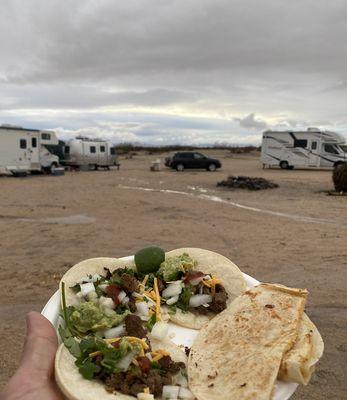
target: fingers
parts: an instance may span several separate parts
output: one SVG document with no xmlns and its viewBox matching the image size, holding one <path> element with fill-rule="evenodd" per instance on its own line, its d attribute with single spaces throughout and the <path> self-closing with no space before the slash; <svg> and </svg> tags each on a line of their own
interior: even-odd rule
<svg viewBox="0 0 347 400">
<path fill-rule="evenodd" d="M 41 379 L 44 377 L 49 377 L 53 374 L 54 359 L 58 344 L 55 330 L 51 323 L 44 317 L 40 314 L 36 312 L 30 312 L 27 316 L 27 335 L 23 351 L 20 369 L 25 371 L 28 374 L 30 374 L 31 379 Z"/>
</svg>

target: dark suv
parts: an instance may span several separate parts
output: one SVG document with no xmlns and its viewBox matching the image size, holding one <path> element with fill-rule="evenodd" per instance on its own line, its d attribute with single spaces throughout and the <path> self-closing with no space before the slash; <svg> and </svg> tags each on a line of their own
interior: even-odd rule
<svg viewBox="0 0 347 400">
<path fill-rule="evenodd" d="M 178 171 L 182 171 L 185 169 L 205 169 L 209 171 L 214 171 L 218 168 L 221 168 L 221 162 L 216 159 L 210 158 L 198 152 L 179 152 L 175 153 L 173 157 L 167 157 L 165 160 L 165 165 L 174 169 Z"/>
</svg>

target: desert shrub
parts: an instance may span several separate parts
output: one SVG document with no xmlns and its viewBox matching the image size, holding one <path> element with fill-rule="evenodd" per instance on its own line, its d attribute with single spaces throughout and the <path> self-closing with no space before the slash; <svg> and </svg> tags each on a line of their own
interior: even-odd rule
<svg viewBox="0 0 347 400">
<path fill-rule="evenodd" d="M 347 163 L 343 163 L 334 168 L 332 177 L 335 189 L 338 192 L 347 192 Z"/>
</svg>

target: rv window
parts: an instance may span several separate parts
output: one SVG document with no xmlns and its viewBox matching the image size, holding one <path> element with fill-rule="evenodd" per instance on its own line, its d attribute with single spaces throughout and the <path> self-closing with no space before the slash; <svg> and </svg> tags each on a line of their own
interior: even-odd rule
<svg viewBox="0 0 347 400">
<path fill-rule="evenodd" d="M 295 139 L 294 142 L 294 147 L 306 148 L 307 146 L 307 140 Z"/>
<path fill-rule="evenodd" d="M 37 146 L 37 138 L 35 137 L 34 136 L 31 140 L 31 142 L 32 148 L 36 148 Z"/>
<path fill-rule="evenodd" d="M 26 149 L 27 147 L 27 143 L 26 139 L 20 139 L 20 148 L 22 149 Z"/>
<path fill-rule="evenodd" d="M 116 152 L 115 148 L 110 148 L 110 153 L 111 155 L 115 155 L 116 153 Z"/>
<path fill-rule="evenodd" d="M 330 144 L 324 144 L 324 148 L 325 152 L 333 154 L 339 154 L 339 153 L 335 147 L 334 145 Z"/>
<path fill-rule="evenodd" d="M 70 152 L 70 147 L 69 146 L 65 146 L 65 154 L 69 154 Z"/>
<path fill-rule="evenodd" d="M 312 150 L 316 150 L 317 148 L 317 142 L 315 141 L 314 140 L 311 144 L 311 148 Z"/>
<path fill-rule="evenodd" d="M 105 152 L 105 146 L 100 146 L 100 152 Z"/>
<path fill-rule="evenodd" d="M 50 140 L 51 139 L 51 135 L 46 133 L 42 133 L 41 136 L 42 139 L 45 140 Z"/>
<path fill-rule="evenodd" d="M 94 146 L 90 146 L 90 153 L 96 153 L 96 147 Z"/>
</svg>

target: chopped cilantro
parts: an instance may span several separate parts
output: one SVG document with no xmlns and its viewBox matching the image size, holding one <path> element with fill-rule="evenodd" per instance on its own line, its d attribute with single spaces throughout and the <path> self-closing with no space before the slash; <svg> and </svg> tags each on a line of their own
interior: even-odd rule
<svg viewBox="0 0 347 400">
<path fill-rule="evenodd" d="M 188 311 L 189 306 L 189 302 L 192 295 L 193 294 L 192 289 L 192 285 L 187 285 L 189 286 L 184 287 L 180 295 L 179 294 L 179 299 L 177 303 L 176 302 L 177 306 L 178 307 L 184 311 Z"/>
<path fill-rule="evenodd" d="M 154 326 L 157 321 L 156 314 L 154 313 L 147 322 L 146 326 L 149 331 L 152 331 L 153 326 Z"/>
</svg>

